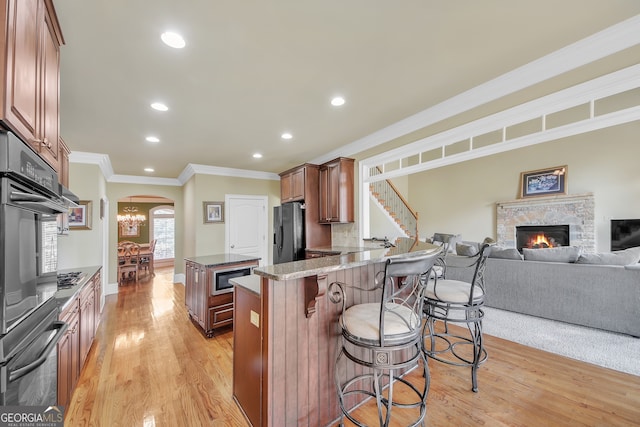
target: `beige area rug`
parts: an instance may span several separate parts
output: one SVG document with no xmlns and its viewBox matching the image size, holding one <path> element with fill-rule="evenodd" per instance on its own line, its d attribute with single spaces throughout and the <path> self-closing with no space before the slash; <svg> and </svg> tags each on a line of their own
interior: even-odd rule
<svg viewBox="0 0 640 427">
<path fill-rule="evenodd" d="M 627 373 L 640 376 L 640 339 L 631 336 L 530 316 L 492 308 L 485 308 L 485 317 L 483 321 L 484 334 L 491 335 L 535 348 Z"/>
</svg>

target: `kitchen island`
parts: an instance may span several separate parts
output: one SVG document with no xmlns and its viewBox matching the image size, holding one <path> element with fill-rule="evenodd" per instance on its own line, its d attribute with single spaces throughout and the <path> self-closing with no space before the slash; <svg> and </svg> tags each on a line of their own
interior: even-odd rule
<svg viewBox="0 0 640 427">
<path fill-rule="evenodd" d="M 185 302 L 190 320 L 206 337 L 211 338 L 216 329 L 233 325 L 233 312 L 234 308 L 233 291 L 233 285 L 228 281 L 232 278 L 251 274 L 252 269 L 258 265 L 260 257 L 226 253 L 185 258 Z"/>
<path fill-rule="evenodd" d="M 249 385 L 244 377 L 234 377 L 234 397 L 254 426 L 327 426 L 340 416 L 334 381 L 334 366 L 340 330 L 337 323 L 341 307 L 328 299 L 327 290 L 330 283 L 339 281 L 363 288 L 371 288 L 376 274 L 382 270 L 388 257 L 424 254 L 439 250 L 437 246 L 404 238 L 396 247 L 368 249 L 362 251 L 256 268 L 253 272 L 258 278 L 236 281 L 236 293 L 241 292 L 251 296 L 245 306 L 239 298 L 235 308 L 236 316 L 248 324 L 253 324 L 262 340 L 260 346 L 250 346 L 241 333 L 234 336 L 234 350 L 243 349 L 243 363 L 252 364 L 244 368 L 258 369 L 261 375 L 251 376 Z M 347 304 L 370 302 L 377 297 L 371 292 L 362 292 L 350 288 L 347 292 Z M 261 391 L 258 409 L 255 400 L 236 395 L 235 390 L 253 388 Z M 246 354 L 248 348 L 253 348 L 254 354 Z"/>
</svg>

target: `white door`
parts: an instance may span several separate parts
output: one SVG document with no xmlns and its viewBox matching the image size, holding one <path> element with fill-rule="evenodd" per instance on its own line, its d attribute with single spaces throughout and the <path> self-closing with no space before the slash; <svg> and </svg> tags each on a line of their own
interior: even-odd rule
<svg viewBox="0 0 640 427">
<path fill-rule="evenodd" d="M 226 240 L 226 252 L 236 254 L 261 257 L 260 265 L 267 265 L 268 245 L 267 233 L 268 229 L 267 196 L 226 195 L 226 210 L 225 214 L 227 219 L 226 224 L 225 236 Z"/>
</svg>

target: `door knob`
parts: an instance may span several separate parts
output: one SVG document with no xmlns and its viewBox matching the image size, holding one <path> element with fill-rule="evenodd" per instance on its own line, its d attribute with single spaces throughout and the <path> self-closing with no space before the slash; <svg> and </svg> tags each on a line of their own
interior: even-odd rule
<svg viewBox="0 0 640 427">
<path fill-rule="evenodd" d="M 235 249 L 235 245 L 234 245 L 229 246 L 233 249 L 234 247 Z"/>
</svg>

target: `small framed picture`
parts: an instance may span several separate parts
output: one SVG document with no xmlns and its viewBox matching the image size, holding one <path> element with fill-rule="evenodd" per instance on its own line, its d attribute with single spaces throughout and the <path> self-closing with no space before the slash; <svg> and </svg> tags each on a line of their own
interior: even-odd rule
<svg viewBox="0 0 640 427">
<path fill-rule="evenodd" d="M 140 235 L 140 228 L 139 224 L 130 224 L 122 223 L 119 225 L 120 237 L 139 237 Z"/>
<path fill-rule="evenodd" d="M 563 194 L 567 194 L 567 186 L 566 182 L 567 176 L 567 165 L 525 172 L 521 173 L 520 198 Z"/>
<path fill-rule="evenodd" d="M 216 202 L 205 201 L 203 204 L 203 211 L 204 223 L 224 223 L 224 202 Z"/>
<path fill-rule="evenodd" d="M 91 230 L 92 206 L 92 201 L 80 200 L 77 207 L 70 207 L 68 211 L 68 224 L 70 230 Z"/>
</svg>

